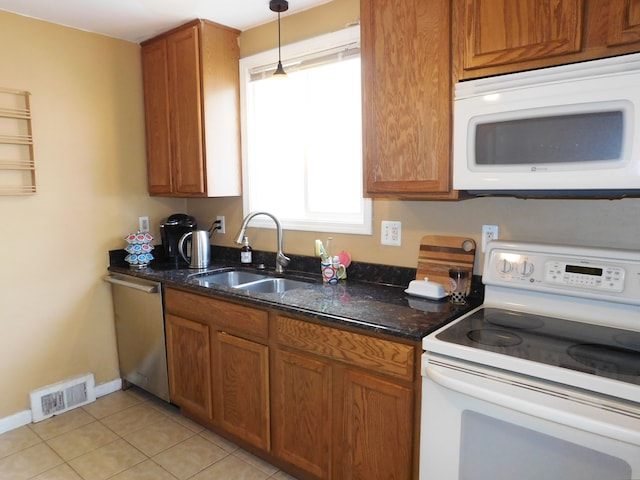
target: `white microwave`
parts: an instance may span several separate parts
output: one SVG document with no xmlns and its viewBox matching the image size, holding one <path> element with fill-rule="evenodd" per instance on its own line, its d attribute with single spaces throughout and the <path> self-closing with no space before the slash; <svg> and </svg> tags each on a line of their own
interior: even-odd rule
<svg viewBox="0 0 640 480">
<path fill-rule="evenodd" d="M 640 53 L 617 57 L 456 83 L 454 105 L 453 152 L 453 188 L 474 194 L 485 195 L 497 194 L 523 196 L 598 196 L 617 197 L 640 194 Z"/>
</svg>

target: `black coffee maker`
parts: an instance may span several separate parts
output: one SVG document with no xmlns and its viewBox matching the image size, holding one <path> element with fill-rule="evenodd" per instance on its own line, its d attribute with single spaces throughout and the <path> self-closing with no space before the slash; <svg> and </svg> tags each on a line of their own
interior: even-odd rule
<svg viewBox="0 0 640 480">
<path fill-rule="evenodd" d="M 177 265 L 181 259 L 178 247 L 178 242 L 183 235 L 189 232 L 197 229 L 197 223 L 194 217 L 182 213 L 169 216 L 160 226 L 161 237 L 164 253 L 168 261 Z"/>
</svg>

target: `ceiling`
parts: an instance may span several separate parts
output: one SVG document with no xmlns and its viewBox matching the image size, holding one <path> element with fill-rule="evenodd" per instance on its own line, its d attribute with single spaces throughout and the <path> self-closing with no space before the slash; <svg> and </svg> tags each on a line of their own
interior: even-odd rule
<svg viewBox="0 0 640 480">
<path fill-rule="evenodd" d="M 97 33 L 138 43 L 195 18 L 207 19 L 242 31 L 274 20 L 278 15 L 270 10 L 268 0 L 71 0 L 0 0 L 0 9 L 62 25 Z M 332 0 L 289 0 L 289 10 L 283 16 L 299 12 L 326 3 Z"/>
</svg>

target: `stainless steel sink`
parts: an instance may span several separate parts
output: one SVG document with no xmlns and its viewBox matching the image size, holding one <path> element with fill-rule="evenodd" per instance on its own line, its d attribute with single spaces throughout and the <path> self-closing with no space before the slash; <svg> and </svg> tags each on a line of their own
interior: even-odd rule
<svg viewBox="0 0 640 480">
<path fill-rule="evenodd" d="M 212 288 L 218 286 L 228 287 L 252 292 L 267 293 L 282 293 L 308 285 L 310 281 L 295 280 L 290 278 L 272 277 L 265 274 L 252 272 L 241 270 L 228 270 L 220 272 L 211 272 L 189 276 L 188 282 L 205 287 Z"/>
<path fill-rule="evenodd" d="M 236 289 L 262 293 L 283 293 L 290 290 L 301 288 L 310 284 L 307 282 L 283 278 L 267 278 L 265 279 L 259 280 L 235 286 Z"/>
<path fill-rule="evenodd" d="M 204 274 L 193 278 L 192 282 L 202 286 L 209 287 L 218 285 L 221 286 L 235 287 L 242 284 L 246 284 L 260 280 L 270 278 L 263 274 L 233 270 L 224 272 Z"/>
</svg>

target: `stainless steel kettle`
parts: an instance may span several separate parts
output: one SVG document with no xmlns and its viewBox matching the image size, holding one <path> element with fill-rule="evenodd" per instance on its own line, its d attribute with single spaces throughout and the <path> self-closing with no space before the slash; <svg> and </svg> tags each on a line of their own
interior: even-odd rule
<svg viewBox="0 0 640 480">
<path fill-rule="evenodd" d="M 183 234 L 178 243 L 178 250 L 183 259 L 188 263 L 189 268 L 207 268 L 210 263 L 210 232 L 206 230 L 196 230 Z M 186 241 L 191 237 L 191 254 L 189 257 L 186 252 Z"/>
</svg>

